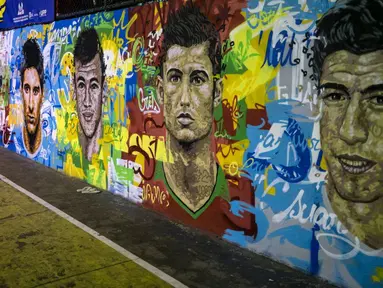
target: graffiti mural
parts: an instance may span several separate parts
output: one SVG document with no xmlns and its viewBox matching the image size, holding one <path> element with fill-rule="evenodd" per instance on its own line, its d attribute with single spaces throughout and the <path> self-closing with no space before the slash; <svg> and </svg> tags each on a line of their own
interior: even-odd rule
<svg viewBox="0 0 383 288">
<path fill-rule="evenodd" d="M 76 43 L 74 53 L 74 64 L 75 68 L 73 88 L 74 90 L 74 97 L 76 101 L 76 109 L 79 122 L 80 131 L 79 138 L 83 153 L 88 161 L 91 159 L 92 155 L 98 153 L 99 149 L 98 141 L 101 137 L 102 125 L 101 119 L 102 113 L 102 106 L 106 96 L 103 90 L 105 78 L 105 66 L 102 48 L 96 31 L 93 27 L 89 29 L 81 31 Z"/>
<path fill-rule="evenodd" d="M 322 145 L 325 158 L 328 165 L 328 175 L 327 192 L 333 209 L 347 228 L 362 241 L 372 248 L 383 248 L 383 231 L 381 227 L 383 223 L 381 216 L 383 200 L 382 179 L 383 168 L 381 158 L 382 153 L 380 143 L 382 136 L 380 132 L 380 114 L 383 103 L 383 95 L 382 76 L 380 68 L 382 64 L 382 35 L 379 26 L 381 22 L 377 13 L 383 10 L 383 3 L 378 1 L 368 4 L 355 1 L 344 2 L 344 7 L 336 7 L 322 18 L 318 25 L 318 31 L 321 39 L 326 39 L 325 43 L 317 41 L 316 50 L 317 57 L 316 66 L 320 79 L 321 96 L 325 104 L 320 124 Z M 342 29 L 340 35 L 335 36 L 331 35 L 335 29 Z M 369 32 L 360 32 L 360 27 L 367 27 Z M 359 8 L 357 13 L 353 12 L 354 6 Z M 352 40 L 346 38 L 353 35 Z"/>
<path fill-rule="evenodd" d="M 381 145 L 383 126 L 380 122 L 383 99 L 382 65 L 383 61 L 382 0 L 262 1 L 255 0 L 241 1 L 224 0 L 192 1 L 171 0 L 118 10 L 105 12 L 2 32 L 0 38 L 0 145 L 27 157 L 163 214 L 175 221 L 199 228 L 257 253 L 263 254 L 343 286 L 352 287 L 377 287 L 383 284 L 383 212 L 381 184 L 383 165 Z"/>
<path fill-rule="evenodd" d="M 32 154 L 32 155 L 37 153 L 41 147 L 42 135 L 42 130 L 40 118 L 41 105 L 44 97 L 43 88 L 44 81 L 43 58 L 39 45 L 34 38 L 29 39 L 23 44 L 22 51 L 24 61 L 23 61 L 20 72 L 20 82 L 23 107 L 24 125 L 22 132 L 24 146 L 27 153 Z"/>
</svg>

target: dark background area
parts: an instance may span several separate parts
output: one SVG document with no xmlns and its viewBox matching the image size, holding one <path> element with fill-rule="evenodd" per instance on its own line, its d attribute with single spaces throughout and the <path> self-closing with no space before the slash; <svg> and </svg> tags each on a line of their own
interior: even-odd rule
<svg viewBox="0 0 383 288">
<path fill-rule="evenodd" d="M 125 7 L 130 7 L 144 4 L 150 2 L 154 2 L 147 0 L 56 0 L 56 19 L 63 19 L 81 15 L 94 13 L 101 11 L 112 10 Z"/>
</svg>

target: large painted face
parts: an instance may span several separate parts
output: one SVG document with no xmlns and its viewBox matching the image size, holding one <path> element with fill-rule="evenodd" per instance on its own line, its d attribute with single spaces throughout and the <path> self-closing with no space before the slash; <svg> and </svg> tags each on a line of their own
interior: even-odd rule
<svg viewBox="0 0 383 288">
<path fill-rule="evenodd" d="M 168 132 L 181 143 L 192 143 L 209 135 L 212 128 L 213 108 L 218 105 L 221 94 L 221 81 L 217 80 L 214 86 L 213 67 L 211 61 L 208 55 L 208 42 L 188 48 L 176 45 L 172 46 L 168 51 L 163 71 L 163 79 L 159 78 L 157 93 L 164 105 L 164 112 L 165 124 Z"/>
<path fill-rule="evenodd" d="M 43 98 L 43 94 L 42 87 L 40 81 L 39 75 L 36 69 L 32 67 L 25 70 L 24 73 L 24 79 L 21 87 L 23 100 L 24 112 L 24 119 L 26 128 L 29 135 L 34 135 L 36 132 L 40 122 L 40 111 Z"/>
<path fill-rule="evenodd" d="M 323 64 L 321 81 L 322 93 L 321 97 L 324 102 L 324 109 L 321 121 L 321 141 L 331 180 L 334 184 L 337 192 L 342 198 L 352 202 L 363 203 L 373 202 L 383 196 L 383 51 L 378 51 L 366 54 L 356 55 L 346 51 L 339 51 L 327 56 Z"/>
<path fill-rule="evenodd" d="M 86 137 L 92 138 L 96 131 L 101 119 L 103 99 L 103 90 L 102 75 L 101 62 L 99 54 L 95 54 L 97 55 L 88 63 L 84 65 L 79 61 L 75 61 L 75 95 L 77 106 L 77 111 L 81 127 Z"/>
</svg>

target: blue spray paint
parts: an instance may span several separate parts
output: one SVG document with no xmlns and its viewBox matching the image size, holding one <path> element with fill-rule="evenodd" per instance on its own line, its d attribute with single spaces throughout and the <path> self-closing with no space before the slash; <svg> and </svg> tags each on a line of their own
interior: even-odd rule
<svg viewBox="0 0 383 288">
<path fill-rule="evenodd" d="M 310 273 L 314 275 L 317 275 L 319 271 L 319 262 L 318 258 L 319 252 L 319 248 L 320 246 L 318 241 L 316 238 L 315 232 L 320 230 L 318 224 L 315 224 L 313 228 L 312 229 L 312 235 L 310 251 Z"/>
</svg>

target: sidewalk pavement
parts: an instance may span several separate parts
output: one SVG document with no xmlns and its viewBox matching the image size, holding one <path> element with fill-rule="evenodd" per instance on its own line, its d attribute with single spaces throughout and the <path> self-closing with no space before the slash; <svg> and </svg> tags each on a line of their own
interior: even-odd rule
<svg viewBox="0 0 383 288">
<path fill-rule="evenodd" d="M 172 287 L 102 242 L 96 239 L 87 233 L 10 186 L 0 181 L 0 287 L 87 287 Z"/>
<path fill-rule="evenodd" d="M 70 177 L 0 147 L 0 174 L 6 177 L 87 226 L 188 286 L 201 288 L 248 287 L 335 287 L 328 283 L 299 271 L 196 230 L 170 221 L 165 217 L 152 211 L 145 209 L 109 192 L 104 191 L 97 194 L 84 194 L 76 191 L 90 185 L 82 181 Z M 113 281 L 121 277 L 137 281 L 142 278 L 138 284 L 124 285 L 118 287 L 165 287 L 165 283 L 117 253 L 112 251 L 104 244 L 77 228 L 70 228 L 72 224 L 36 204 L 30 200 L 17 206 L 19 194 L 13 191 L 12 196 L 5 196 L 14 207 L 6 213 L 0 201 L 0 253 L 10 250 L 14 253 L 12 259 L 0 260 L 0 287 L 5 287 L 2 282 L 4 263 L 11 263 L 13 272 L 9 272 L 12 279 L 26 277 L 38 285 L 44 281 L 66 281 L 71 277 L 79 276 L 78 281 L 109 281 Z M 44 256 L 43 267 L 47 268 L 49 278 L 42 280 L 36 265 L 18 255 L 24 250 L 29 248 L 31 257 Z M 65 259 L 62 266 L 54 264 L 55 258 L 46 249 L 52 242 L 60 251 L 57 258 Z M 13 215 L 28 224 L 19 226 L 10 222 L 9 215 Z M 12 232 L 13 237 L 6 237 L 3 225 L 8 225 Z M 93 287 L 115 287 L 111 285 L 96 285 Z M 94 257 L 87 260 L 80 254 Z M 46 244 L 45 236 L 52 237 Z M 0 185 L 0 191 L 2 195 L 4 190 Z M 55 286 L 51 287 L 75 287 L 73 286 Z M 72 244 L 66 241 L 73 238 Z"/>
</svg>

